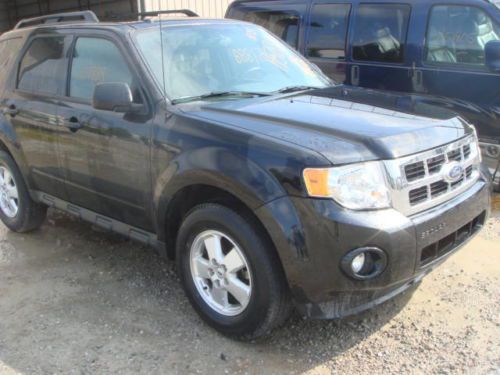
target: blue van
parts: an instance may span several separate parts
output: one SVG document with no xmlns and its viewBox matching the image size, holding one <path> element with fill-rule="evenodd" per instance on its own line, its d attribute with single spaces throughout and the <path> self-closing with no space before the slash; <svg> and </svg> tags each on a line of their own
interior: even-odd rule
<svg viewBox="0 0 500 375">
<path fill-rule="evenodd" d="M 500 181 L 500 8 L 486 0 L 235 0 L 227 11 L 226 17 L 256 23 L 270 30 L 322 69 L 324 73 L 337 82 L 355 86 L 409 93 L 405 98 L 408 106 L 413 108 L 421 104 L 434 104 L 458 113 L 476 126 L 483 151 L 483 160 Z"/>
</svg>

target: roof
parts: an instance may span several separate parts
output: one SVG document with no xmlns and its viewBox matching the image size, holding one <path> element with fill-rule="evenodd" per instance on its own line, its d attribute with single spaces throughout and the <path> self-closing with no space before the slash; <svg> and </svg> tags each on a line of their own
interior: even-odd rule
<svg viewBox="0 0 500 375">
<path fill-rule="evenodd" d="M 57 24 L 43 24 L 19 29 L 15 29 L 5 33 L 2 36 L 3 38 L 18 35 L 23 35 L 35 31 L 76 28 L 83 29 L 110 29 L 119 33 L 126 33 L 132 29 L 139 30 L 158 27 L 160 26 L 160 19 L 145 19 L 147 20 L 118 22 L 68 22 Z M 193 17 L 161 17 L 161 23 L 162 27 L 173 26 L 211 24 L 223 24 L 246 23 L 242 21 L 227 19 L 217 19 Z"/>
</svg>

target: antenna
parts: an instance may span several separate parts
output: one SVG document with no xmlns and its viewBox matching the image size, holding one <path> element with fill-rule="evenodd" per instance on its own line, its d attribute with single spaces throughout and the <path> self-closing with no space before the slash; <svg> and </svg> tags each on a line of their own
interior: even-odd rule
<svg viewBox="0 0 500 375">
<path fill-rule="evenodd" d="M 159 20 L 160 39 L 161 49 L 161 56 L 162 74 L 163 86 L 164 94 L 166 97 L 166 80 L 165 75 L 164 54 L 164 49 L 162 31 L 162 17 L 161 13 L 158 14 Z M 161 11 L 161 0 L 158 0 L 158 7 L 160 13 Z"/>
</svg>

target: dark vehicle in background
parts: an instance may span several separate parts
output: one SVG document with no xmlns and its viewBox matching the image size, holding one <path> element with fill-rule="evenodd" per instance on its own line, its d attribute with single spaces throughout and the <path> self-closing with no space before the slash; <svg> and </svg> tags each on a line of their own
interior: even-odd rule
<svg viewBox="0 0 500 375">
<path fill-rule="evenodd" d="M 249 340 L 266 334 L 286 319 L 293 305 L 306 317 L 337 318 L 356 313 L 383 302 L 414 285 L 479 231 L 489 214 L 491 192 L 488 171 L 481 167 L 478 141 L 473 127 L 461 118 L 430 118 L 424 105 L 412 113 L 397 111 L 391 98 L 380 92 L 331 84 L 330 80 L 308 61 L 262 27 L 239 21 L 184 18 L 101 24 L 90 11 L 26 20 L 0 38 L 0 220 L 13 231 L 24 232 L 39 228 L 49 207 L 60 209 L 102 227 L 154 246 L 176 260 L 180 277 L 189 300 L 204 320 L 224 334 Z"/>
<path fill-rule="evenodd" d="M 485 162 L 494 175 L 500 164 L 500 10 L 494 5 L 482 0 L 314 0 L 235 0 L 228 9 L 226 17 L 256 23 L 272 31 L 322 69 L 324 73 L 339 83 L 369 88 L 410 93 L 405 99 L 399 97 L 401 108 L 411 108 L 421 103 L 437 105 L 455 112 L 473 124 L 477 129 Z M 498 170 L 496 187 L 500 190 L 500 172 Z"/>
</svg>

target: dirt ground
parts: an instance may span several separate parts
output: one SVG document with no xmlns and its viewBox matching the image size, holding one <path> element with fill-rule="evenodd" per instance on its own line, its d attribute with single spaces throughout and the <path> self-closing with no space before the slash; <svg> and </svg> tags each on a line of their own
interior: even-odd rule
<svg viewBox="0 0 500 375">
<path fill-rule="evenodd" d="M 426 278 L 420 287 L 366 313 L 341 322 L 304 320 L 296 315 L 264 343 L 242 343 L 229 340 L 206 326 L 191 308 L 183 294 L 172 263 L 161 259 L 150 249 L 90 226 L 64 214 L 52 212 L 42 229 L 32 234 L 13 234 L 0 224 L 0 374 L 214 374 L 381 374 L 404 373 L 427 374 L 435 373 L 500 374 L 500 212 L 494 214 L 480 235 Z"/>
</svg>

